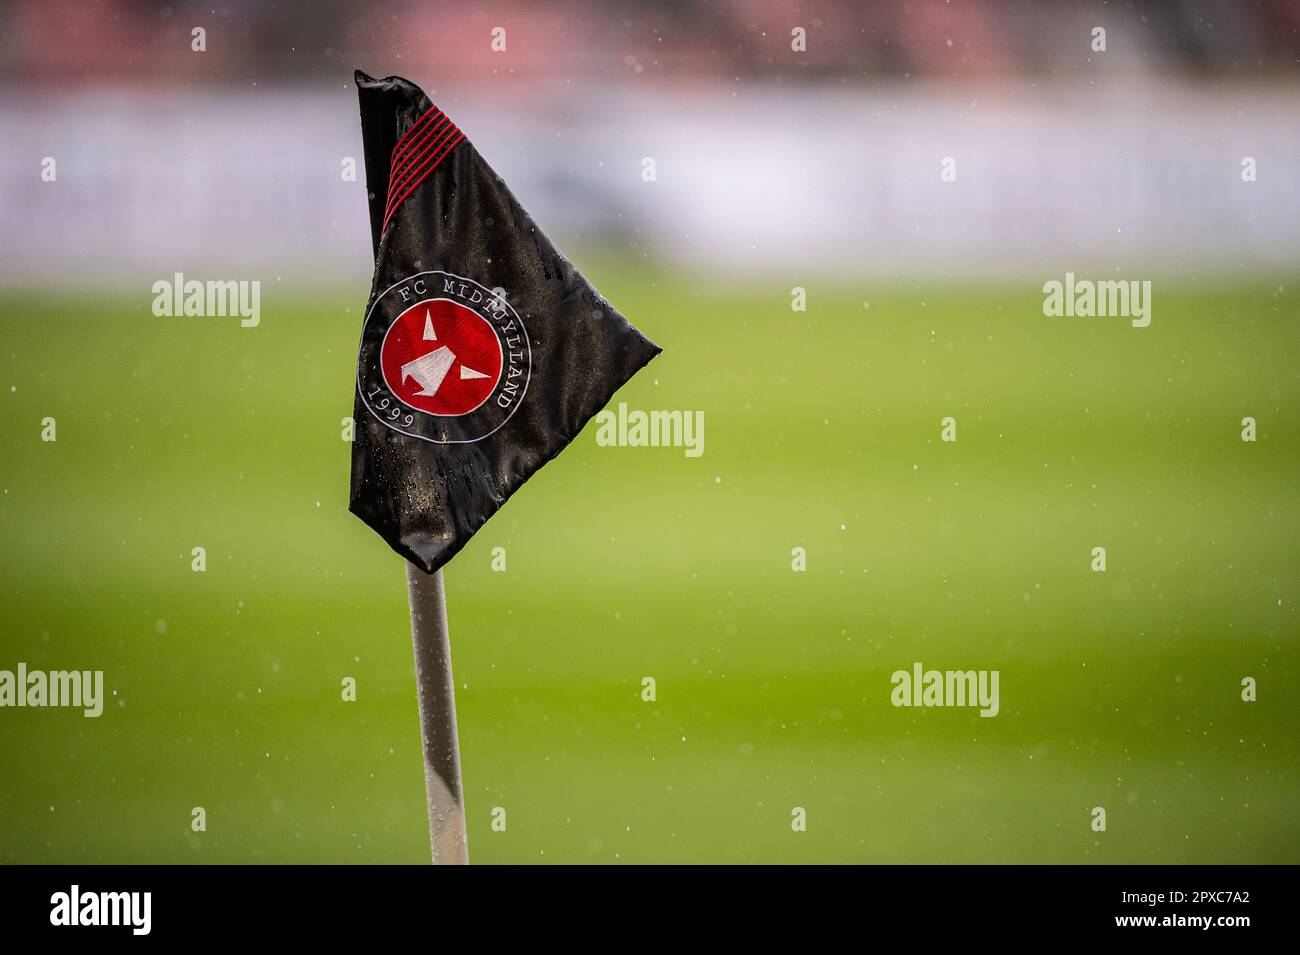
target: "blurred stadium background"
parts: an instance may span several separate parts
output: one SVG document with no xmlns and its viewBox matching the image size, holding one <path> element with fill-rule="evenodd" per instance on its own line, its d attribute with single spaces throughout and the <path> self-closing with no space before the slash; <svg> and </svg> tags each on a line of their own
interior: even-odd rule
<svg viewBox="0 0 1300 955">
<path fill-rule="evenodd" d="M 704 409 L 706 453 L 597 448 L 588 432 L 497 516 L 447 571 L 472 859 L 484 862 L 798 861 L 1297 862 L 1297 769 L 1297 264 L 1300 252 L 1300 4 L 1294 2 L 518 3 L 0 2 L 0 319 L 4 324 L 0 485 L 0 667 L 103 668 L 114 698 L 99 721 L 66 712 L 0 711 L 0 861 L 424 861 L 428 855 L 408 624 L 399 561 L 346 511 L 347 447 L 339 439 L 371 269 L 363 183 L 341 178 L 343 160 L 362 155 L 351 69 L 411 77 L 458 123 L 554 240 L 666 354 L 619 396 L 635 407 Z M 892 709 L 888 674 L 913 663 L 1002 671 L 1002 716 Z M 1064 275 L 1155 280 L 1153 324 L 1043 318 L 1041 286 Z M 153 317 L 151 283 L 174 275 L 262 281 L 262 324 Z M 1108 574 L 1088 572 L 1090 547 L 1110 549 Z M 1241 677 L 1260 679 L 1259 703 L 1239 702 Z M 1261 421 L 1257 445 L 1238 439 L 1243 415 Z M 939 418 L 953 414 L 958 444 L 939 444 Z M 1089 831 L 1089 810 L 1108 807 L 1110 832 Z M 808 547 L 809 572 L 790 573 L 791 547 Z M 791 807 L 808 808 L 808 832 L 790 832 Z M 194 545 L 207 546 L 208 573 L 190 573 Z M 509 572 L 489 572 L 493 546 L 507 548 Z M 358 702 L 339 701 L 342 677 L 358 679 Z M 658 702 L 640 702 L 644 675 L 658 679 Z M 208 831 L 190 831 L 191 807 L 207 808 Z M 507 832 L 488 830 L 494 806 L 508 809 Z M 44 416 L 58 419 L 58 442 L 40 442 Z M 807 288 L 808 311 L 790 311 L 792 287 Z M 791 51 L 791 28 L 807 30 L 807 52 Z M 940 181 L 942 158 L 956 159 L 957 182 Z M 206 53 L 191 52 L 192 28 L 206 29 Z"/>
</svg>

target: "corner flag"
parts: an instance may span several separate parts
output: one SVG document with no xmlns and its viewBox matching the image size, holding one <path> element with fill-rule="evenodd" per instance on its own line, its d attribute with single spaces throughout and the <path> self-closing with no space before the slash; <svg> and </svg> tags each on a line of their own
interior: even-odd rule
<svg viewBox="0 0 1300 955">
<path fill-rule="evenodd" d="M 399 77 L 376 79 L 357 72 L 376 268 L 358 354 L 350 508 L 400 554 L 429 574 L 443 566 L 534 472 L 562 450 L 625 382 L 661 351 L 613 308 L 550 242 L 460 130 L 417 86 Z"/>
</svg>

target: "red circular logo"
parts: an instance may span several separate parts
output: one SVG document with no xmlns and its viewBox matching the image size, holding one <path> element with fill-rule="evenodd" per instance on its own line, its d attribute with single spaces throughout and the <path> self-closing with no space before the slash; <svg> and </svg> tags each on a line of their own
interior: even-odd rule
<svg viewBox="0 0 1300 955">
<path fill-rule="evenodd" d="M 503 363 L 502 349 L 497 334 L 487 320 L 476 312 L 449 299 L 441 298 L 420 302 L 401 313 L 388 329 L 381 346 L 380 363 L 386 386 L 401 402 L 415 409 L 432 415 L 454 417 L 474 411 L 491 395 L 500 380 Z"/>
</svg>

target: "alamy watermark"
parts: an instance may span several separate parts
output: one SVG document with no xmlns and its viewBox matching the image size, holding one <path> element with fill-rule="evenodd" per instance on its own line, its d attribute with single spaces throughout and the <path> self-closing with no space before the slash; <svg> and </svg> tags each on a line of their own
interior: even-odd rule
<svg viewBox="0 0 1300 955">
<path fill-rule="evenodd" d="M 1045 297 L 1042 308 L 1044 315 L 1050 317 L 1130 317 L 1132 327 L 1144 328 L 1150 324 L 1152 316 L 1151 280 L 1102 280 L 1076 279 L 1074 272 L 1067 272 L 1064 282 L 1055 279 L 1047 281 L 1041 289 Z"/>
<path fill-rule="evenodd" d="M 896 707 L 980 707 L 979 717 L 996 717 L 1000 711 L 998 670 L 924 670 L 921 662 L 915 662 L 911 671 L 897 670 L 891 676 L 891 704 Z"/>
<path fill-rule="evenodd" d="M 603 410 L 594 417 L 597 425 L 596 442 L 600 447 L 682 447 L 686 457 L 700 457 L 704 451 L 704 412 L 683 410 L 629 410 L 626 403 L 620 402 L 616 410 Z"/>
<path fill-rule="evenodd" d="M 81 708 L 86 718 L 97 718 L 102 714 L 104 702 L 103 691 L 104 676 L 102 670 L 89 671 L 55 671 L 29 670 L 24 662 L 18 662 L 16 671 L 0 670 L 0 707 L 54 707 Z"/>
<path fill-rule="evenodd" d="M 51 910 L 49 918 L 51 926 L 129 926 L 136 936 L 148 935 L 151 930 L 151 891 L 83 892 L 77 884 L 73 884 L 68 892 L 56 892 L 50 896 Z"/>
<path fill-rule="evenodd" d="M 239 317 L 241 326 L 248 328 L 257 327 L 260 323 L 260 280 L 186 280 L 182 273 L 177 272 L 171 280 L 158 280 L 151 285 L 154 296 L 152 311 L 155 316 L 194 317 Z"/>
</svg>

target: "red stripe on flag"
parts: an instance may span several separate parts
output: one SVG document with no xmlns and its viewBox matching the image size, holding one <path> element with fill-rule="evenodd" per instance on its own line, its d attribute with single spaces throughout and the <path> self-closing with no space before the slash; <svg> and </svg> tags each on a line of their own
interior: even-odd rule
<svg viewBox="0 0 1300 955">
<path fill-rule="evenodd" d="M 398 207 L 425 178 L 429 175 L 442 159 L 464 136 L 457 131 L 445 139 L 435 148 L 425 153 L 419 164 L 399 187 L 390 193 L 390 202 L 385 211 L 385 224 L 390 219 Z"/>
<path fill-rule="evenodd" d="M 404 152 L 412 137 L 428 121 L 443 115 L 439 109 L 431 106 L 429 110 L 420 116 L 412 125 L 397 141 L 394 146 L 390 166 L 397 161 L 398 157 Z"/>
<path fill-rule="evenodd" d="M 389 197 L 386 204 L 385 212 L 393 207 L 394 203 L 393 197 L 406 188 L 419 171 L 421 165 L 448 142 L 460 134 L 460 130 L 449 122 L 431 142 L 420 147 L 420 151 L 408 156 L 400 170 L 389 170 Z"/>
<path fill-rule="evenodd" d="M 424 128 L 420 135 L 408 141 L 408 146 L 400 157 L 395 154 L 393 159 L 390 163 L 390 175 L 395 177 L 400 169 L 408 165 L 417 158 L 418 154 L 424 151 L 432 140 L 436 140 L 449 126 L 454 126 L 449 119 L 444 115 Z"/>
<path fill-rule="evenodd" d="M 390 169 L 387 204 L 391 204 L 393 198 L 400 193 L 430 155 L 439 149 L 449 140 L 461 132 L 448 120 L 439 124 L 436 131 L 416 149 L 408 153 L 400 163 Z"/>
<path fill-rule="evenodd" d="M 427 165 L 396 199 L 392 199 L 392 194 L 390 191 L 390 205 L 381 228 L 381 234 L 385 231 L 393 215 L 402 202 L 434 171 L 441 162 L 465 137 L 457 131 L 456 135 L 443 146 L 436 149 L 422 165 Z"/>
</svg>

